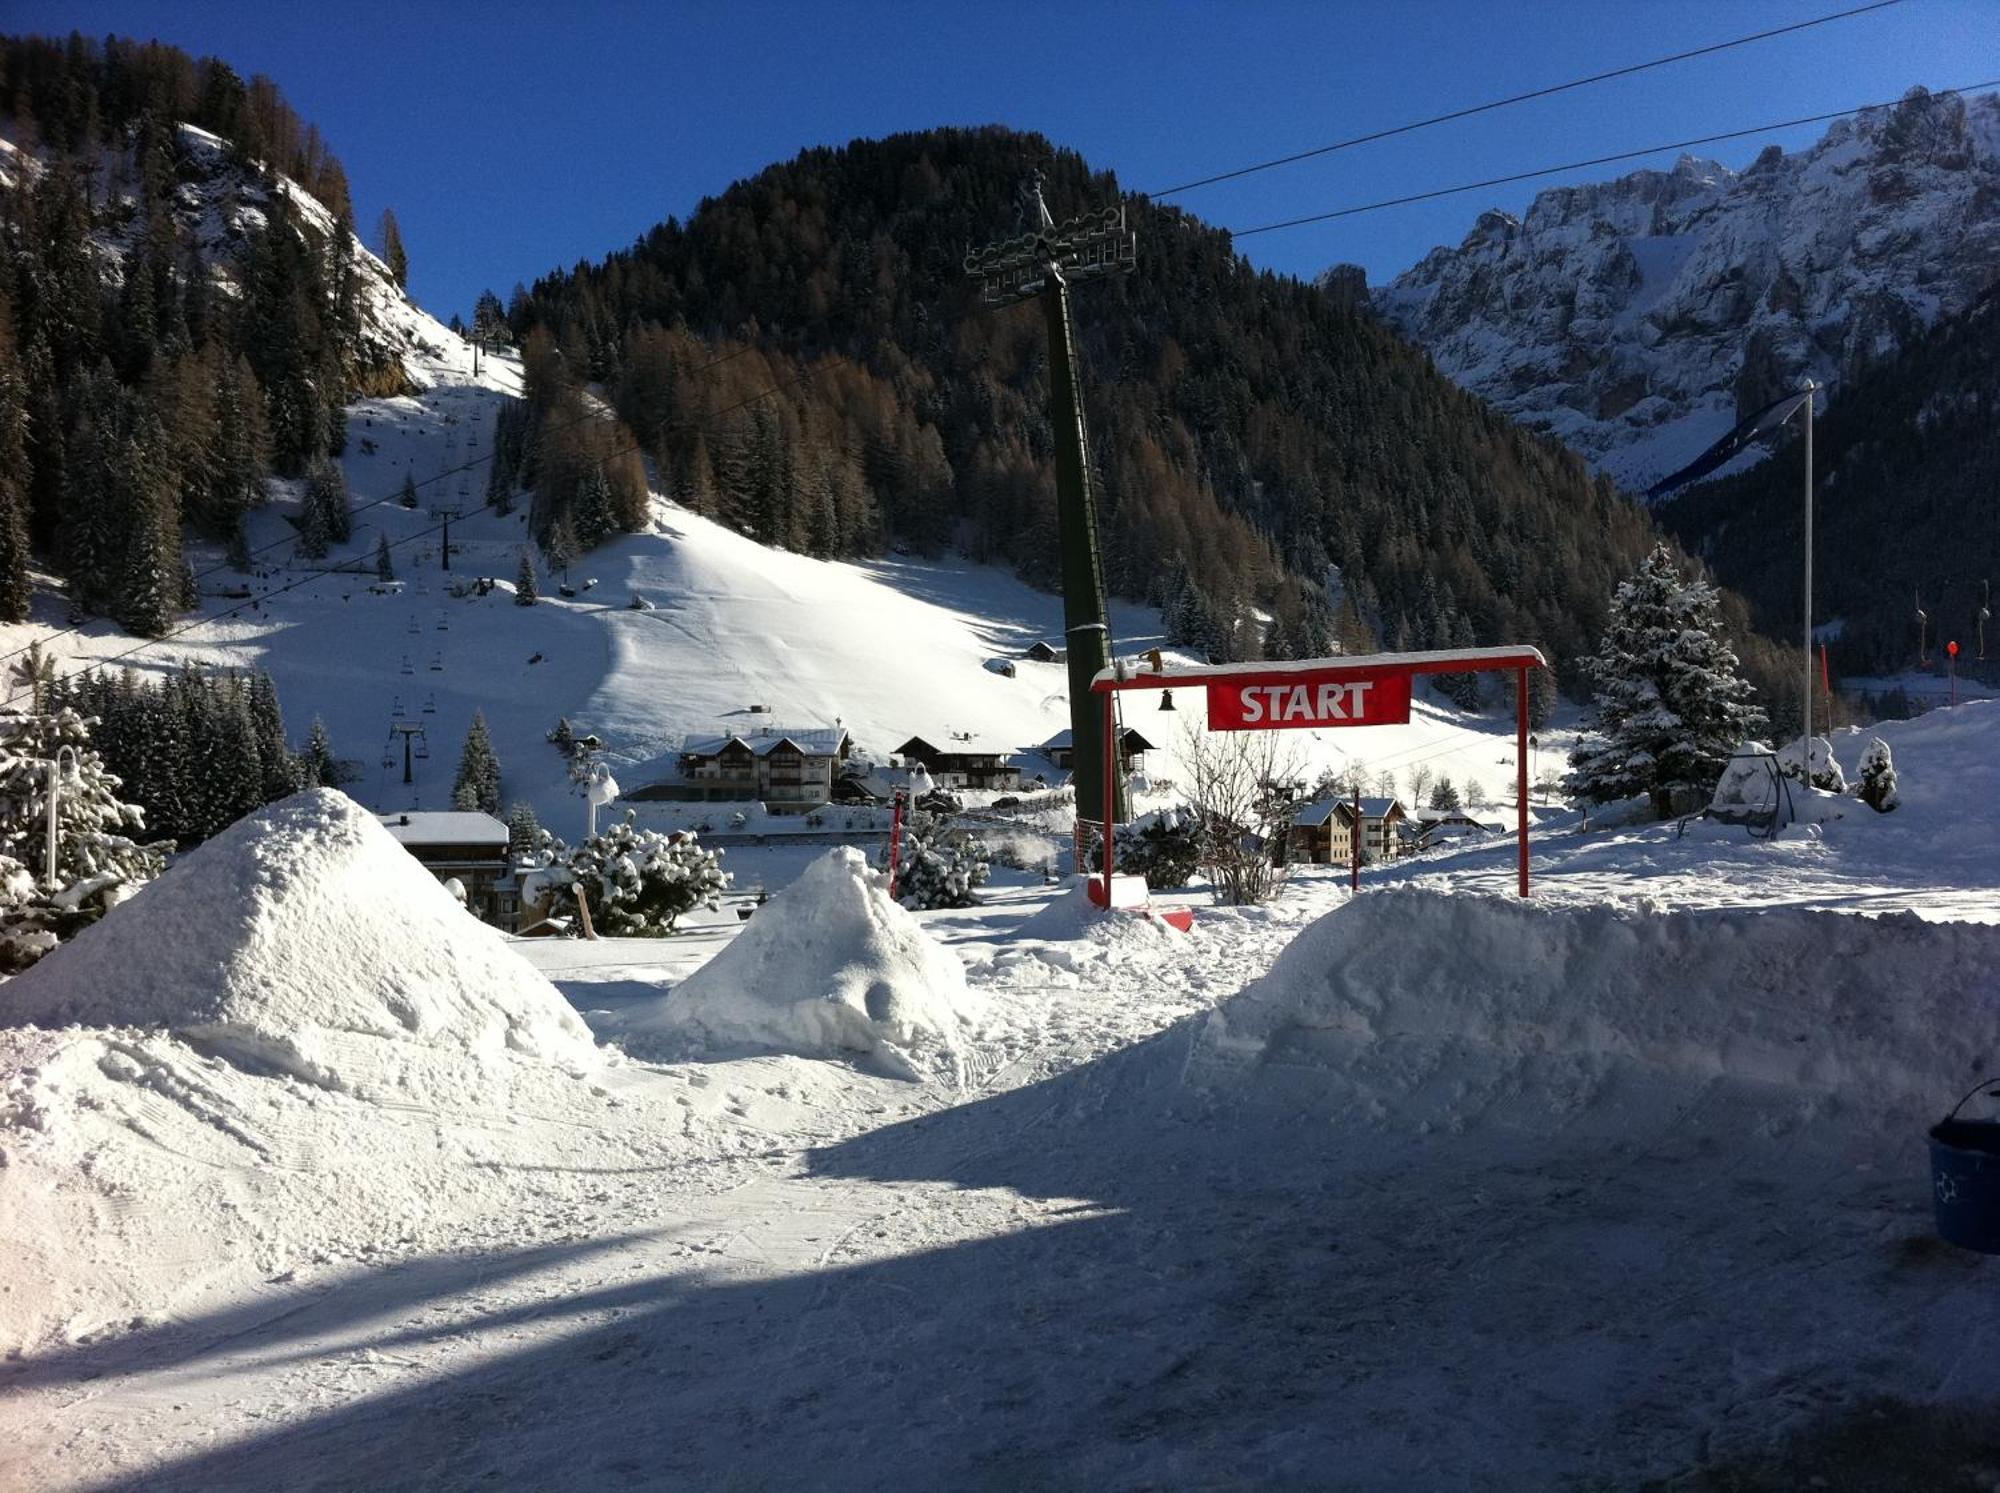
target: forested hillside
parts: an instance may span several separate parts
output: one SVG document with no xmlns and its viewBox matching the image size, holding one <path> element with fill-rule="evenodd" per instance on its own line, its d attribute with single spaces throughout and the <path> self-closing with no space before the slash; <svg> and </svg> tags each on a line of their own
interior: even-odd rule
<svg viewBox="0 0 2000 1493">
<path fill-rule="evenodd" d="M 0 618 L 27 616 L 29 546 L 64 580 L 73 612 L 110 615 L 131 631 L 158 634 L 193 597 L 181 546 L 185 527 L 242 553 L 242 515 L 265 500 L 267 475 L 307 475 L 343 447 L 345 403 L 358 392 L 402 389 L 404 369 L 363 315 L 372 285 L 389 273 L 354 240 L 346 178 L 339 163 L 265 78 L 244 82 L 224 63 L 156 43 L 0 38 Z"/>
<path fill-rule="evenodd" d="M 892 541 L 1004 560 L 1041 585 L 1056 581 L 1053 494 L 1040 310 L 985 311 L 960 268 L 966 247 L 1015 231 L 1018 188 L 1039 167 L 1057 218 L 1119 201 L 1117 182 L 1037 136 L 987 128 L 932 131 L 809 151 L 703 203 L 687 223 L 667 220 L 630 249 L 517 290 L 508 309 L 538 405 L 548 410 L 596 385 L 681 499 L 759 538 L 816 554 L 865 553 Z M 1178 211 L 1131 199 L 1139 270 L 1077 294 L 1094 462 L 1102 480 L 1109 583 L 1121 594 L 1160 602 L 1183 637 L 1221 656 L 1317 652 L 1328 637 L 1393 646 L 1531 640 L 1549 650 L 1566 679 L 1601 627 L 1609 594 L 1656 538 L 1649 519 L 1562 447 L 1526 432 L 1434 372 L 1427 358 L 1374 321 L 1297 280 L 1257 272 L 1234 253 L 1228 236 Z M 527 461 L 560 453 L 557 481 L 535 470 L 541 532 L 575 527 L 575 504 L 620 503 L 619 480 L 597 481 L 604 454 L 622 446 L 573 409 L 524 446 Z M 599 443 L 597 457 L 564 449 L 577 430 Z"/>
<path fill-rule="evenodd" d="M 1830 650 L 1837 667 L 1848 672 L 1889 672 L 1918 664 L 1918 601 L 1930 616 L 1929 652 L 1955 637 L 1962 643 L 1961 669 L 1976 667 L 1977 612 L 1986 602 L 1985 583 L 2000 577 L 2000 531 L 1993 518 L 2000 489 L 2000 285 L 1959 315 L 1942 322 L 1889 362 L 1855 379 L 1816 427 L 1816 614 L 1841 626 Z M 1699 544 L 1721 580 L 1750 597 L 1762 622 L 1775 633 L 1796 626 L 1800 589 L 1801 455 L 1798 442 L 1745 474 L 1697 487 L 1662 510 L 1662 521 L 1688 544 Z M 2000 656 L 2000 637 L 1988 623 L 1988 653 Z"/>
</svg>

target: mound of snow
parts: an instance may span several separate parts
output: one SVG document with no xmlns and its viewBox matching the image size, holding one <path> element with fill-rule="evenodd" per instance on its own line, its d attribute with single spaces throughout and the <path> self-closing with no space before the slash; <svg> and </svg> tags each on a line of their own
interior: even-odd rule
<svg viewBox="0 0 2000 1493">
<path fill-rule="evenodd" d="M 928 936 L 913 916 L 891 900 L 859 850 L 842 847 L 815 860 L 798 880 L 761 908 L 738 937 L 655 1005 L 632 1014 L 626 1025 L 628 1033 L 685 1035 L 709 1050 L 771 1050 L 815 1057 L 866 1057 L 905 1077 L 942 1069 L 959 1072 L 965 1025 L 976 1013 L 959 959 Z"/>
<path fill-rule="evenodd" d="M 442 1072 L 514 1054 L 584 1070 L 599 1060 L 589 1030 L 548 981 L 510 950 L 499 933 L 477 921 L 363 808 L 336 790 L 313 790 L 264 809 L 181 858 L 167 873 L 0 991 L 0 1024 L 163 1028 L 239 1066 L 283 1072 L 321 1087 L 349 1092 L 438 1091 Z"/>
<path fill-rule="evenodd" d="M 2000 1057 L 2000 928 L 1806 910 L 1660 912 L 1644 908 L 1550 907 L 1497 898 L 1398 889 L 1355 899 L 1308 927 L 1267 973 L 1210 1015 L 1187 1068 L 1192 1084 L 1420 1134 L 1438 1128 L 1613 1139 L 1672 1126 L 1681 1134 L 1806 1133 L 1851 1145 L 1871 1133 L 1904 1150 Z"/>
<path fill-rule="evenodd" d="M 1016 939 L 1058 942 L 1084 939 L 1111 944 L 1148 946 L 1174 939 L 1179 934 L 1168 925 L 1135 909 L 1123 909 L 1110 916 L 1089 899 L 1087 876 L 1071 876 L 1065 889 L 1015 927 Z"/>
</svg>

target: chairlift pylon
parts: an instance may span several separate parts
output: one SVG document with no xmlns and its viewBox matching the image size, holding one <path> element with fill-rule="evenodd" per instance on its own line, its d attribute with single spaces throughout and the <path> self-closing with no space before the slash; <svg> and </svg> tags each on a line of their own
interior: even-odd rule
<svg viewBox="0 0 2000 1493">
<path fill-rule="evenodd" d="M 1919 628 L 1919 667 L 1928 668 L 1931 663 L 1927 648 L 1927 639 L 1928 617 L 1921 604 L 1920 591 L 1915 597 L 1916 607 L 1916 621 Z"/>
</svg>

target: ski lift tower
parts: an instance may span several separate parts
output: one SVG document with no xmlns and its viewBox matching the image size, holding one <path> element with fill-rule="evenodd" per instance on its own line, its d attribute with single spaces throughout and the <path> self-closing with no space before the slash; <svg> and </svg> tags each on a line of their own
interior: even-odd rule
<svg viewBox="0 0 2000 1493">
<path fill-rule="evenodd" d="M 446 572 L 450 571 L 451 542 L 450 535 L 450 526 L 452 521 L 461 517 L 461 511 L 457 505 L 443 505 L 430 510 L 431 517 L 442 520 L 442 540 L 440 548 L 441 570 Z"/>
<path fill-rule="evenodd" d="M 984 303 L 999 308 L 1038 298 L 1043 305 L 1049 348 L 1050 415 L 1055 449 L 1057 507 L 1074 763 L 1077 820 L 1103 823 L 1108 841 L 1113 823 L 1126 817 L 1123 778 L 1105 768 L 1113 748 L 1091 690 L 1094 679 L 1111 663 L 1107 603 L 1069 296 L 1071 283 L 1132 272 L 1136 262 L 1136 235 L 1127 227 L 1122 205 L 1054 223 L 1043 199 L 1039 171 L 1024 184 L 1021 200 L 1021 234 L 966 253 L 965 273 L 981 282 Z"/>
</svg>

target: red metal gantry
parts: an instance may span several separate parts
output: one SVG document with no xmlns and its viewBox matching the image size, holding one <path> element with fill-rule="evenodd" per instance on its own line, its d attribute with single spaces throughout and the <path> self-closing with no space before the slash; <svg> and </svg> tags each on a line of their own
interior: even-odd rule
<svg viewBox="0 0 2000 1493">
<path fill-rule="evenodd" d="M 1516 675 L 1518 889 L 1523 898 L 1530 894 L 1528 820 L 1528 730 L 1529 670 L 1548 667 L 1539 650 L 1525 645 L 1222 665 L 1139 666 L 1148 660 L 1118 660 L 1094 677 L 1091 690 L 1103 696 L 1108 741 L 1115 741 L 1115 694 L 1123 690 L 1203 686 L 1207 693 L 1209 729 L 1322 729 L 1406 723 L 1408 719 L 1414 676 L 1425 674 L 1513 671 Z M 1105 898 L 1110 905 L 1115 837 L 1108 811 L 1103 836 Z M 1105 804 L 1114 803 L 1116 752 L 1105 753 Z"/>
</svg>

